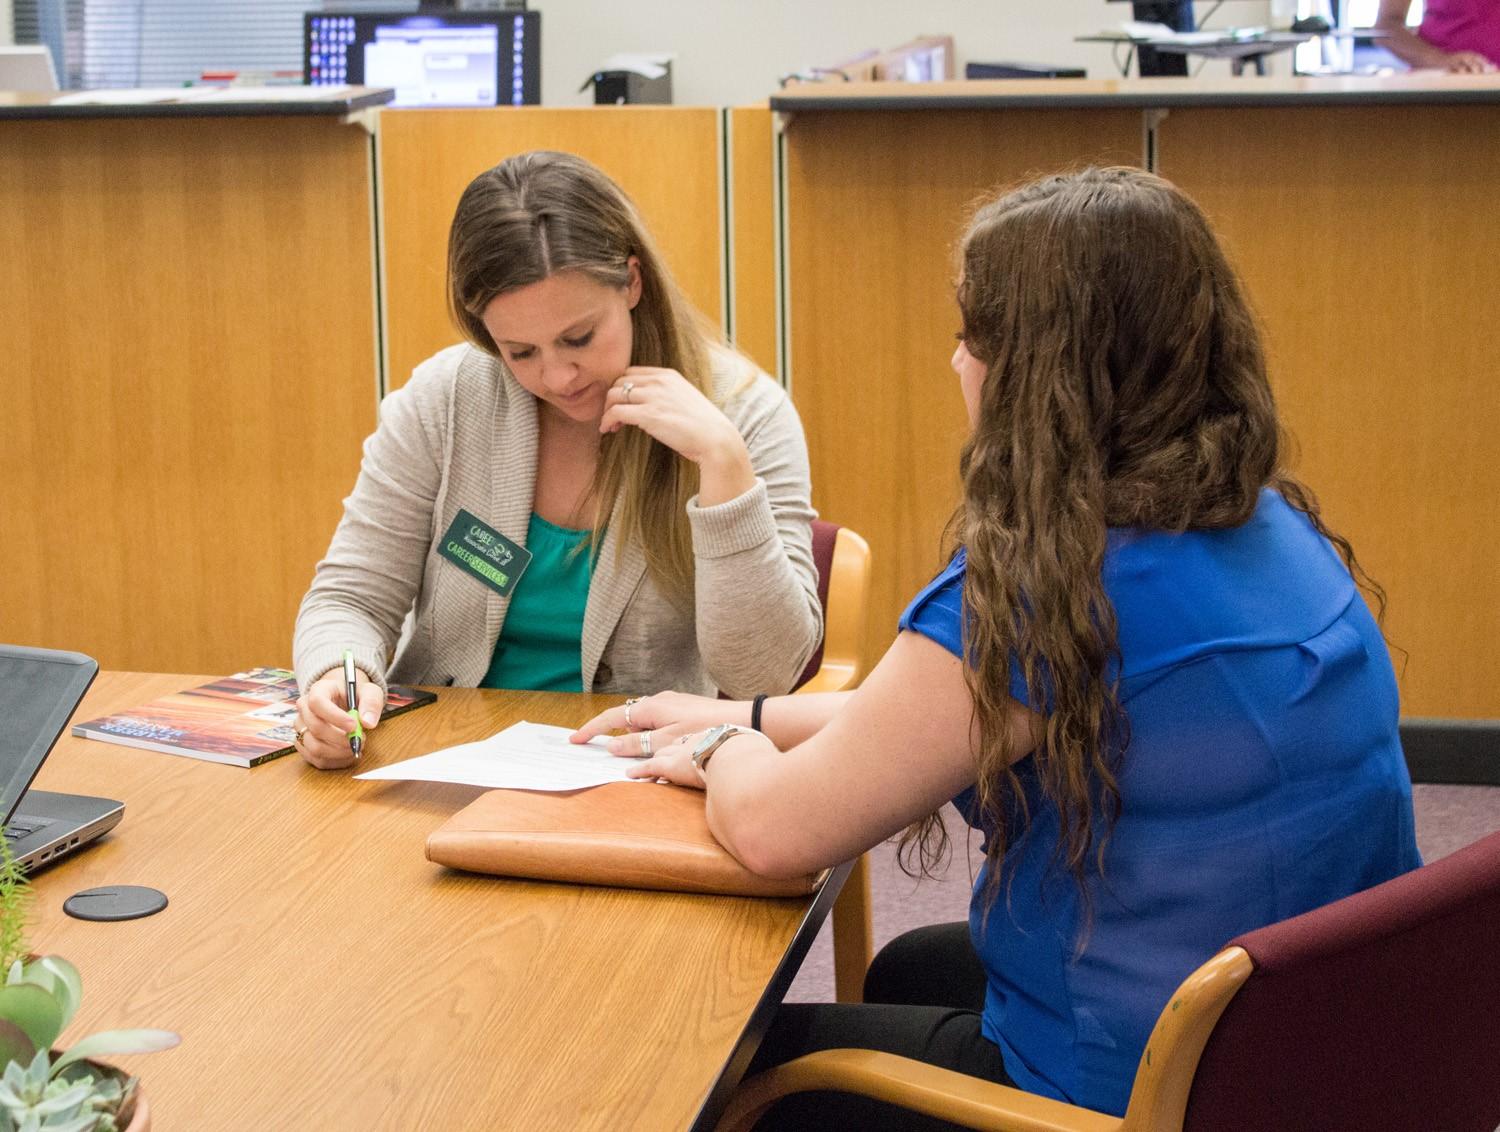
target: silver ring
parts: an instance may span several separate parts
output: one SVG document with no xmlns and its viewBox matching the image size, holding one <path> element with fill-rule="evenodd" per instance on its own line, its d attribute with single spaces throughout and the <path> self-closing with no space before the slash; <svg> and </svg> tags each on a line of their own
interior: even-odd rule
<svg viewBox="0 0 1500 1132">
<path fill-rule="evenodd" d="M 633 725 L 631 717 L 631 709 L 636 703 L 640 702 L 640 697 L 626 699 L 624 706 L 624 721 L 627 728 L 633 729 Z"/>
<path fill-rule="evenodd" d="M 641 757 L 648 758 L 652 756 L 653 750 L 651 735 L 651 731 L 645 730 L 637 733 L 641 752 Z"/>
<path fill-rule="evenodd" d="M 300 745 L 306 733 L 307 729 L 304 725 L 303 727 L 294 728 L 294 745 Z"/>
<path fill-rule="evenodd" d="M 633 404 L 632 394 L 636 383 L 629 381 L 625 381 L 622 386 L 622 391 L 624 398 L 626 404 Z"/>
</svg>

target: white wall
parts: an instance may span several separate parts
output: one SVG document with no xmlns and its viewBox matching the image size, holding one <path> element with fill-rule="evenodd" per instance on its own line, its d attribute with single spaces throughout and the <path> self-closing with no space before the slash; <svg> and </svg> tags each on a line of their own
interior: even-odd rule
<svg viewBox="0 0 1500 1132">
<path fill-rule="evenodd" d="M 674 101 L 681 105 L 739 105 L 761 101 L 774 90 L 779 75 L 814 65 L 831 64 L 867 48 L 890 48 L 922 34 L 953 34 L 960 76 L 967 60 L 1041 62 L 1085 67 L 1092 79 L 1117 76 L 1109 45 L 1073 43 L 1074 36 L 1094 32 L 1129 18 L 1130 4 L 1091 0 L 530 0 L 530 6 L 542 13 L 543 101 L 550 105 L 573 105 L 591 102 L 591 94 L 577 89 L 603 60 L 616 52 L 674 52 Z M 1269 19 L 1269 0 L 1229 0 L 1213 19 L 1212 26 L 1263 24 Z M 1204 74 L 1226 73 L 1227 64 L 1213 63 Z"/>
<path fill-rule="evenodd" d="M 0 45 L 10 45 L 13 41 L 12 0 L 0 0 Z"/>
</svg>

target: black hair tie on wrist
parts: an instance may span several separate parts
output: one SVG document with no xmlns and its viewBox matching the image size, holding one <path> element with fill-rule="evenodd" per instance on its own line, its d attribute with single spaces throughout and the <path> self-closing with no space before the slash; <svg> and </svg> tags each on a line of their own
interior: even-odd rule
<svg viewBox="0 0 1500 1132">
<path fill-rule="evenodd" d="M 750 725 L 753 731 L 761 731 L 761 724 L 762 710 L 764 703 L 768 698 L 767 694 L 762 693 L 755 696 L 752 701 L 751 720 Z"/>
</svg>

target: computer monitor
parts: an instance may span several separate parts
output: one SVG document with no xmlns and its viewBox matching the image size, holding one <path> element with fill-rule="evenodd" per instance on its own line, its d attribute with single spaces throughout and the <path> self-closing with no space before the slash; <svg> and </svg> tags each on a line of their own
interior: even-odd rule
<svg viewBox="0 0 1500 1132">
<path fill-rule="evenodd" d="M 540 103 L 540 12 L 530 11 L 446 12 L 399 15 L 388 12 L 320 11 L 304 15 L 304 72 L 308 85 L 352 84 L 394 88 L 394 107 L 486 107 Z"/>
</svg>

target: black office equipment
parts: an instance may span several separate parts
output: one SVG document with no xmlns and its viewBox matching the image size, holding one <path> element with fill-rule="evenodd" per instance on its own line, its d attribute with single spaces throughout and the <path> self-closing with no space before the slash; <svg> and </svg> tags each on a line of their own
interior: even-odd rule
<svg viewBox="0 0 1500 1132">
<path fill-rule="evenodd" d="M 27 869 L 36 869 L 80 848 L 115 826 L 123 816 L 124 804 L 114 800 L 28 789 L 32 780 L 69 721 L 97 672 L 97 662 L 78 653 L 0 645 L 0 811 L 4 816 L 4 834 L 16 859 Z"/>
<path fill-rule="evenodd" d="M 1084 68 L 1012 62 L 968 62 L 965 67 L 965 79 L 1040 79 L 1053 78 L 1082 79 L 1088 77 Z"/>
<path fill-rule="evenodd" d="M 1132 15 L 1135 20 L 1162 23 L 1172 30 L 1181 32 L 1195 30 L 1195 19 L 1191 0 L 1132 0 Z M 1136 51 L 1140 76 L 1186 76 L 1188 72 L 1188 61 L 1185 55 L 1160 52 L 1153 47 L 1142 45 Z"/>
<path fill-rule="evenodd" d="M 666 74 L 652 79 L 632 70 L 603 70 L 596 72 L 592 77 L 595 104 L 670 104 L 672 100 L 672 81 L 669 64 L 665 64 Z"/>
<path fill-rule="evenodd" d="M 304 74 L 308 85 L 363 85 L 394 88 L 393 107 L 484 107 L 540 104 L 541 97 L 540 12 L 531 11 L 427 11 L 407 15 L 354 10 L 309 12 L 304 15 Z"/>
</svg>

